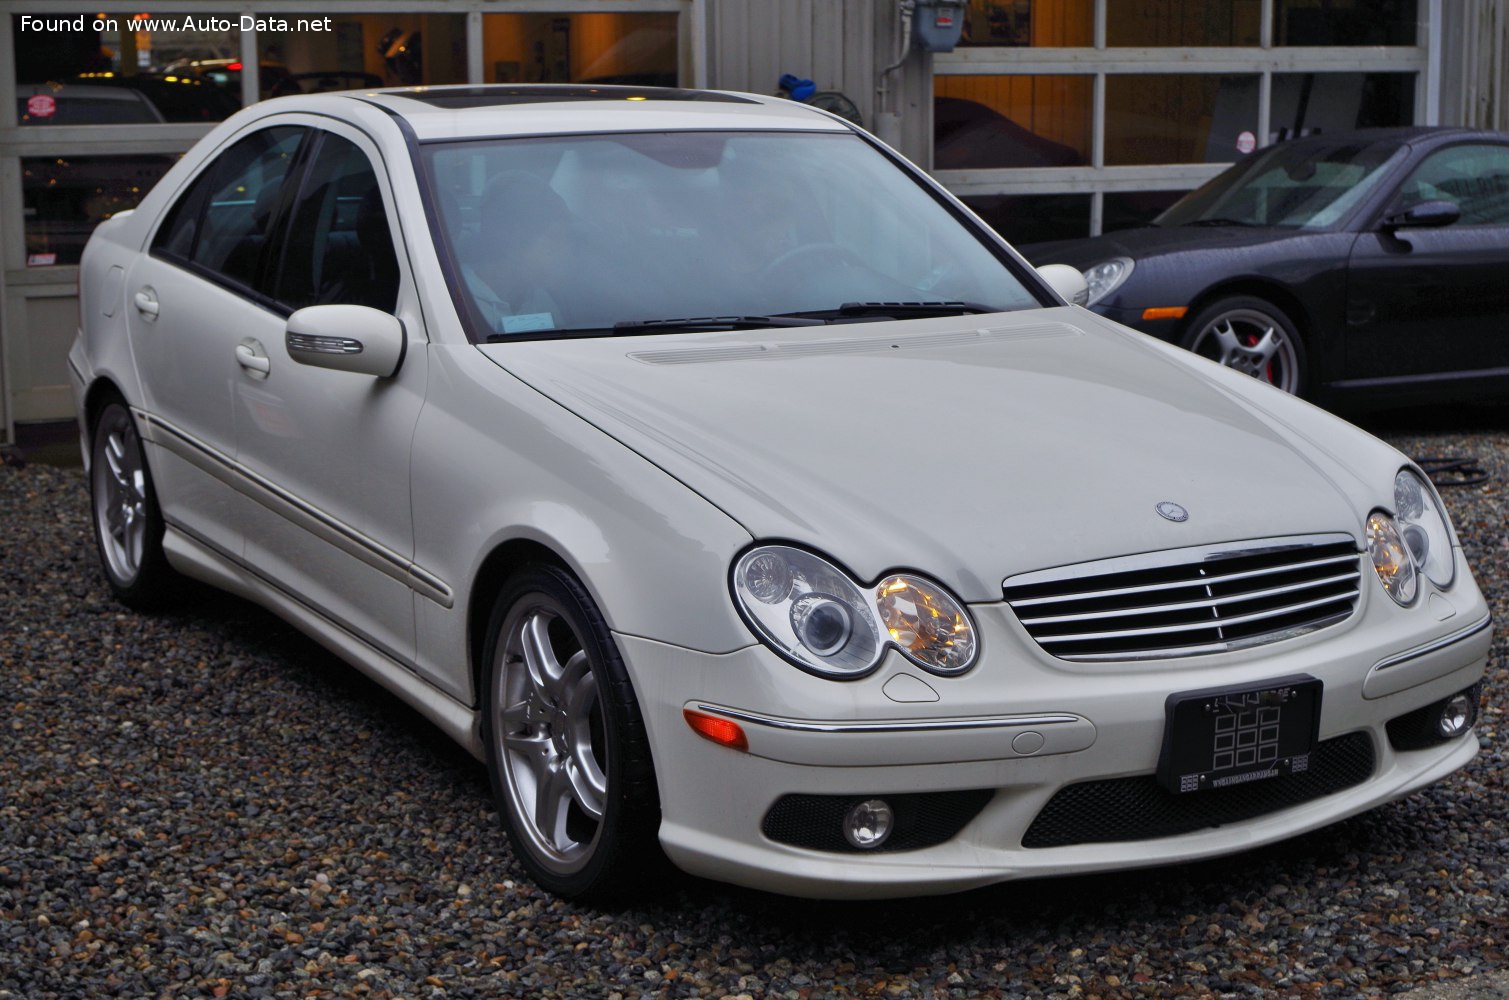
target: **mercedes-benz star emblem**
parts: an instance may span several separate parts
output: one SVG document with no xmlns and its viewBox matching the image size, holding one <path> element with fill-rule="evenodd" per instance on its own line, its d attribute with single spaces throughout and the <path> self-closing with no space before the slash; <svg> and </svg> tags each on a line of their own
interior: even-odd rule
<svg viewBox="0 0 1509 1000">
<path fill-rule="evenodd" d="M 1189 516 L 1188 510 L 1178 503 L 1170 501 L 1163 501 L 1156 504 L 1155 509 L 1158 514 L 1169 521 L 1178 522 L 1185 522 Z"/>
</svg>

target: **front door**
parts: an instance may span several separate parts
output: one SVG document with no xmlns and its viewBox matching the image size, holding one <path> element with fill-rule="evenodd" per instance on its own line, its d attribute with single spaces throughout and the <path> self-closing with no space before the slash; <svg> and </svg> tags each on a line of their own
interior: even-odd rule
<svg viewBox="0 0 1509 1000">
<path fill-rule="evenodd" d="M 316 131 L 279 257 L 269 276 L 269 291 L 283 311 L 328 304 L 365 305 L 400 317 L 410 342 L 398 372 L 389 379 L 313 367 L 295 362 L 286 351 L 282 329 L 265 343 L 270 369 L 265 380 L 243 387 L 236 400 L 240 462 L 249 474 L 271 484 L 246 526 L 246 561 L 266 579 L 397 662 L 413 666 L 415 575 L 410 570 L 413 542 L 409 481 L 409 450 L 426 383 L 425 333 L 421 314 L 391 218 L 392 196 L 374 144 L 357 129 L 329 122 Z"/>
<path fill-rule="evenodd" d="M 1509 144 L 1465 143 L 1434 151 L 1414 170 L 1385 214 L 1393 214 L 1425 201 L 1451 201 L 1461 210 L 1459 221 L 1441 228 L 1405 228 L 1390 232 L 1377 228 L 1358 237 L 1350 258 L 1347 300 L 1347 378 L 1360 379 L 1401 376 L 1425 377 L 1509 367 L 1509 201 Z"/>
</svg>

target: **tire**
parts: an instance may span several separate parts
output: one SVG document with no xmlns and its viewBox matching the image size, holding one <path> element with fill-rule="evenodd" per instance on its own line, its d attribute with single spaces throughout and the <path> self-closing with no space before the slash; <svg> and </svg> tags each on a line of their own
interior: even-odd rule
<svg viewBox="0 0 1509 1000">
<path fill-rule="evenodd" d="M 155 611 L 171 605 L 178 594 L 182 578 L 170 567 L 162 547 L 164 525 L 151 474 L 134 420 L 125 403 L 117 397 L 108 401 L 100 410 L 92 426 L 90 486 L 92 520 L 102 570 L 115 597 L 125 605 L 139 611 Z"/>
<path fill-rule="evenodd" d="M 538 886 L 566 899 L 617 903 L 665 864 L 658 842 L 660 808 L 648 738 L 627 673 L 600 612 L 579 582 L 558 567 L 534 564 L 515 575 L 497 599 L 488 625 L 486 674 L 483 692 L 483 733 L 490 778 L 499 816 L 517 858 Z"/>
<path fill-rule="evenodd" d="M 1192 352 L 1255 377 L 1294 395 L 1303 396 L 1307 387 L 1308 367 L 1304 344 L 1294 324 L 1282 310 L 1266 300 L 1252 296 L 1234 296 L 1217 301 L 1201 310 L 1189 324 L 1180 345 Z"/>
</svg>

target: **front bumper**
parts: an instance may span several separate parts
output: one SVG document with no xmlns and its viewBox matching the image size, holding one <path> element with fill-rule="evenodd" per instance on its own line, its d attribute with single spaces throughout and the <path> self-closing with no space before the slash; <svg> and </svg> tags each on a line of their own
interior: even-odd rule
<svg viewBox="0 0 1509 1000">
<path fill-rule="evenodd" d="M 838 898 L 890 897 L 961 890 L 1016 878 L 1164 864 L 1210 857 L 1277 841 L 1342 819 L 1431 784 L 1466 764 L 1478 750 L 1472 732 L 1430 748 L 1397 753 L 1390 745 L 1386 722 L 1474 685 L 1483 675 L 1490 640 L 1485 602 L 1466 572 L 1449 599 L 1457 612 L 1448 619 L 1402 613 L 1374 588 L 1349 621 L 1300 638 L 1240 652 L 1131 665 L 1068 663 L 1042 654 L 1003 604 L 974 607 L 986 656 L 968 675 L 947 679 L 924 674 L 893 653 L 872 677 L 849 683 L 826 681 L 798 671 L 759 645 L 715 656 L 625 635 L 617 638 L 636 690 L 652 743 L 662 804 L 661 842 L 672 861 L 693 874 L 798 896 Z M 1240 821 L 1172 836 L 1052 847 L 1023 847 L 1023 837 L 1056 792 L 1070 784 L 1151 774 L 1156 769 L 1163 734 L 1165 698 L 1172 692 L 1262 682 L 1305 673 L 1324 682 L 1319 740 L 1360 733 L 1371 743 L 1373 766 L 1365 781 L 1316 799 Z M 766 816 L 783 796 L 881 796 L 988 789 L 989 801 L 956 834 L 933 846 L 879 853 L 838 852 L 791 846 L 761 832 Z M 734 719 L 748 736 L 748 753 L 724 748 L 695 735 L 681 715 L 688 708 Z"/>
</svg>

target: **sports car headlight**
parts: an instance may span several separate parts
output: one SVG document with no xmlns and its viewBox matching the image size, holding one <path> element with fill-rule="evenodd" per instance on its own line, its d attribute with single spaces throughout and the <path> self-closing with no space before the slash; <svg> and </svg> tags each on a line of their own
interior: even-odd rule
<svg viewBox="0 0 1509 1000">
<path fill-rule="evenodd" d="M 1454 580 L 1455 562 L 1448 518 L 1433 489 L 1413 470 L 1406 468 L 1400 470 L 1395 479 L 1394 490 L 1395 517 L 1403 541 L 1417 568 L 1438 587 L 1448 588 Z"/>
<path fill-rule="evenodd" d="M 1413 603 L 1418 590 L 1418 580 L 1413 562 L 1393 518 L 1381 511 L 1376 511 L 1368 517 L 1366 529 L 1368 550 L 1379 579 L 1385 591 L 1401 606 Z"/>
<path fill-rule="evenodd" d="M 1107 296 L 1122 284 L 1131 274 L 1134 268 L 1134 262 L 1131 258 L 1119 257 L 1111 259 L 1085 270 L 1083 274 L 1088 286 L 1089 293 L 1086 305 L 1092 306 Z"/>
<path fill-rule="evenodd" d="M 767 645 L 802 668 L 826 677 L 849 679 L 873 672 L 888 645 L 894 646 L 917 665 L 936 674 L 949 675 L 965 672 L 975 661 L 978 644 L 974 625 L 962 604 L 937 583 L 912 574 L 889 574 L 873 587 L 862 587 L 836 566 L 811 552 L 784 545 L 765 545 L 746 552 L 734 565 L 732 584 L 736 602 L 747 621 Z"/>
</svg>

